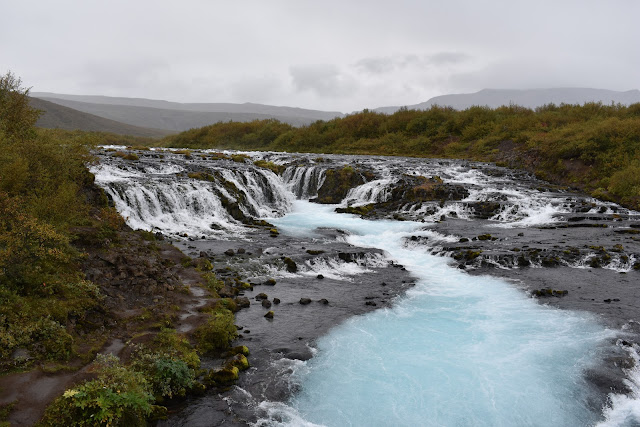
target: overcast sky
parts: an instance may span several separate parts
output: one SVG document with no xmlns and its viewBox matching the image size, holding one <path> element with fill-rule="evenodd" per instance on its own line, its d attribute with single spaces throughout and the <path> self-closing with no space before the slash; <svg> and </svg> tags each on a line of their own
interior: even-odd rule
<svg viewBox="0 0 640 427">
<path fill-rule="evenodd" d="M 508 88 L 587 87 L 620 90 L 640 89 L 640 0 L 538 0 L 534 1 L 426 0 L 338 0 L 233 0 L 225 1 L 203 0 L 7 0 L 0 9 L 0 74 L 10 70 L 34 91 L 151 98 L 183 102 L 251 102 L 347 112 L 382 106 L 415 104 L 441 94 L 474 92 L 484 88 Z"/>
</svg>

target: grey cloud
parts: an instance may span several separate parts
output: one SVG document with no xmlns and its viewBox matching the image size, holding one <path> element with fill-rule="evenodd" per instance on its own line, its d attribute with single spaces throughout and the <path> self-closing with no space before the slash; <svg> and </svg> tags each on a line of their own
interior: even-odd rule
<svg viewBox="0 0 640 427">
<path fill-rule="evenodd" d="M 376 58 L 372 57 L 370 58 L 364 58 L 356 62 L 355 66 L 358 70 L 363 71 L 370 74 L 385 74 L 393 71 L 397 66 L 396 62 L 393 58 L 385 57 L 387 58 L 380 57 Z"/>
<path fill-rule="evenodd" d="M 428 63 L 438 66 L 439 65 L 457 64 L 469 61 L 471 58 L 471 56 L 464 53 L 456 52 L 441 52 L 434 54 L 426 57 Z"/>
<path fill-rule="evenodd" d="M 350 76 L 341 72 L 337 66 L 322 64 L 317 65 L 292 66 L 290 69 L 290 74 L 293 80 L 294 87 L 298 92 L 311 91 L 321 97 L 344 97 L 353 94 L 357 89 L 357 82 Z"/>
<path fill-rule="evenodd" d="M 473 57 L 465 53 L 444 51 L 433 54 L 427 54 L 421 55 L 411 54 L 381 57 L 371 57 L 363 58 L 355 63 L 355 67 L 358 71 L 373 75 L 380 75 L 393 73 L 394 71 L 413 67 L 417 68 L 440 67 L 461 64 L 468 61 Z"/>
<path fill-rule="evenodd" d="M 277 104 L 278 93 L 282 91 L 283 83 L 276 75 L 264 75 L 266 76 L 249 77 L 243 78 L 233 83 L 231 88 L 232 98 L 244 100 L 248 102 L 266 102 L 273 101 Z"/>
</svg>

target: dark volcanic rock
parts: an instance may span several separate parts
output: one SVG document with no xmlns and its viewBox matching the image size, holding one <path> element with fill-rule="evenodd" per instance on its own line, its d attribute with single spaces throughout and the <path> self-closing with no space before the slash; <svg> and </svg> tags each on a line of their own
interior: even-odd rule
<svg viewBox="0 0 640 427">
<path fill-rule="evenodd" d="M 340 169 L 330 169 L 325 172 L 325 179 L 322 185 L 318 191 L 318 196 L 314 201 L 318 203 L 327 204 L 339 204 L 345 197 L 349 190 L 375 178 L 375 176 L 369 171 L 364 171 L 356 169 L 351 166 L 345 166 Z"/>
<path fill-rule="evenodd" d="M 301 298 L 299 301 L 300 304 L 302 305 L 306 305 L 311 303 L 311 299 L 309 298 Z"/>
</svg>

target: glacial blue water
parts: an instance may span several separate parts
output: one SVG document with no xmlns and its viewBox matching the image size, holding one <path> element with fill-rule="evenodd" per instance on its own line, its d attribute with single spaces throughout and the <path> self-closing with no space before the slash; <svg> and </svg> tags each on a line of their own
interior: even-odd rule
<svg viewBox="0 0 640 427">
<path fill-rule="evenodd" d="M 383 309 L 351 319 L 317 342 L 317 354 L 297 370 L 292 380 L 300 385 L 300 390 L 288 404 L 263 405 L 270 415 L 267 424 L 349 426 L 585 426 L 596 424 L 603 414 L 589 404 L 589 388 L 583 378 L 584 370 L 597 363 L 600 345 L 614 335 L 586 314 L 559 310 L 541 305 L 514 286 L 496 278 L 471 275 L 447 265 L 447 259 L 430 255 L 417 247 L 407 247 L 403 237 L 428 232 L 421 223 L 392 221 L 370 221 L 349 215 L 333 213 L 333 208 L 297 200 L 290 215 L 270 220 L 285 234 L 312 234 L 317 227 L 339 228 L 351 232 L 347 240 L 354 245 L 384 249 L 390 258 L 403 265 L 418 279 L 416 285 L 390 309 Z"/>
</svg>

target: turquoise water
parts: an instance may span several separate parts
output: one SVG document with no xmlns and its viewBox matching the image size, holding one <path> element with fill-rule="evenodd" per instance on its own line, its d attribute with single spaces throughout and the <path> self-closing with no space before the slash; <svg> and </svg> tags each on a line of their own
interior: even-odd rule
<svg viewBox="0 0 640 427">
<path fill-rule="evenodd" d="M 351 232 L 347 240 L 354 245 L 384 249 L 390 258 L 405 266 L 418 280 L 416 286 L 391 309 L 384 309 L 351 319 L 317 342 L 317 353 L 292 380 L 300 384 L 300 390 L 287 405 L 277 405 L 270 408 L 272 424 L 346 426 L 586 426 L 595 424 L 603 415 L 589 405 L 589 390 L 582 377 L 583 371 L 598 361 L 598 348 L 613 334 L 587 315 L 542 306 L 512 285 L 496 278 L 473 276 L 449 266 L 446 258 L 432 256 L 415 247 L 405 247 L 403 237 L 428 232 L 420 230 L 425 224 L 393 221 L 368 221 L 349 215 L 333 213 L 333 207 L 297 201 L 291 214 L 271 221 L 285 234 L 311 234 L 316 227 L 339 228 Z"/>
</svg>

